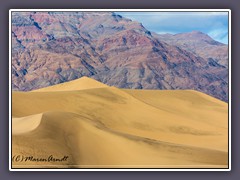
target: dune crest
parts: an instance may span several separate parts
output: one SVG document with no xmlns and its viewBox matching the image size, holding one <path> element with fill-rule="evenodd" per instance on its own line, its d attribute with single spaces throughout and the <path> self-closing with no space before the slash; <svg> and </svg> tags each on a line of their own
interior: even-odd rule
<svg viewBox="0 0 240 180">
<path fill-rule="evenodd" d="M 60 84 L 55 85 L 44 88 L 43 88 L 36 90 L 32 91 L 35 92 L 42 92 L 61 91 L 65 91 L 80 90 L 96 88 L 103 88 L 108 87 L 108 86 L 96 80 L 89 78 L 85 76 L 78 79 L 71 81 Z"/>
<path fill-rule="evenodd" d="M 190 90 L 165 91 L 157 90 L 127 90 L 107 86 L 89 78 L 82 78 L 70 82 L 42 89 L 36 92 L 13 92 L 12 114 L 13 118 L 12 137 L 13 156 L 18 154 L 28 157 L 32 156 L 45 158 L 52 154 L 57 158 L 68 156 L 67 161 L 55 162 L 38 162 L 34 161 L 13 162 L 13 167 L 64 167 L 69 168 L 73 167 L 84 168 L 135 168 L 139 167 L 152 168 L 226 168 L 228 164 L 228 108 L 226 103 L 199 92 Z"/>
</svg>

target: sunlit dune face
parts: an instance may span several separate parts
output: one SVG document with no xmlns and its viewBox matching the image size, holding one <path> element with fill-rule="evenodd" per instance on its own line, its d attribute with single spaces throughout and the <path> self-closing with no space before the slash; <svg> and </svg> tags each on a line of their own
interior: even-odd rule
<svg viewBox="0 0 240 180">
<path fill-rule="evenodd" d="M 24 157 L 23 161 L 13 161 L 13 168 L 27 167 L 54 168 L 62 167 L 67 168 L 77 167 L 82 168 L 195 168 L 226 168 L 228 164 L 228 114 L 227 103 L 221 101 L 200 92 L 187 90 L 170 90 L 166 91 L 156 90 L 126 90 L 108 86 L 89 78 L 84 78 L 31 92 L 12 92 L 12 155 L 15 159 L 17 155 Z"/>
</svg>

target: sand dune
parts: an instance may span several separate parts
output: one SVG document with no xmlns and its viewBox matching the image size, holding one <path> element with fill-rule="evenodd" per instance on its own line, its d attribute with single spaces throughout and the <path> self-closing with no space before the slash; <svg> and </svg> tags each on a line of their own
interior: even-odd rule
<svg viewBox="0 0 240 180">
<path fill-rule="evenodd" d="M 112 168 L 116 167 L 121 168 L 153 167 L 158 168 L 209 168 L 227 167 L 228 161 L 228 108 L 226 103 L 199 92 L 190 90 L 159 91 L 155 90 L 123 90 L 107 86 L 86 77 L 74 81 L 42 89 L 32 92 L 13 92 L 12 113 L 12 153 L 13 157 L 19 155 L 26 157 L 47 158 L 52 155 L 56 158 L 68 157 L 66 161 L 48 162 L 25 161 L 13 162 L 13 167 L 64 167 L 68 168 L 75 167 L 86 168 L 105 167 Z"/>
<path fill-rule="evenodd" d="M 12 131 L 14 135 L 29 132 L 35 129 L 39 126 L 40 123 L 42 118 L 42 114 L 36 114 L 32 115 L 18 118 L 13 117 L 12 120 L 13 124 L 12 129 Z"/>
<path fill-rule="evenodd" d="M 81 90 L 86 89 L 99 88 L 108 87 L 108 86 L 104 84 L 90 78 L 84 76 L 82 78 L 67 82 L 62 84 L 58 84 L 53 86 L 48 86 L 50 87 L 42 88 L 37 90 L 33 90 L 36 92 L 40 92 L 47 91 L 45 92 L 54 91 L 64 91 Z"/>
</svg>

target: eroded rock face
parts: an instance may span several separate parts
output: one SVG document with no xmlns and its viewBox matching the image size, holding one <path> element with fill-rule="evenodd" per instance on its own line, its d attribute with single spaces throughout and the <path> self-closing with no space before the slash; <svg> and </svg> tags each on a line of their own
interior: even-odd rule
<svg viewBox="0 0 240 180">
<path fill-rule="evenodd" d="M 211 63 L 213 59 L 215 61 L 220 65 L 221 65 L 225 67 L 228 67 L 228 46 L 222 43 L 218 42 L 214 40 L 209 36 L 199 31 L 191 31 L 193 32 L 185 33 L 181 33 L 173 35 L 171 34 L 155 34 L 153 35 L 161 41 L 165 41 L 169 44 L 178 46 L 183 49 L 191 52 L 196 55 L 209 60 L 209 63 L 214 66 L 214 64 L 217 65 L 216 63 Z"/>
<path fill-rule="evenodd" d="M 228 68 L 214 58 L 209 59 L 203 56 L 199 56 L 192 52 L 183 48 L 168 44 L 154 36 L 139 23 L 122 17 L 114 13 L 106 12 L 35 12 L 14 12 L 12 16 L 12 86 L 13 90 L 27 91 L 44 87 L 68 81 L 86 76 L 96 79 L 106 84 L 122 88 L 155 89 L 193 89 L 201 91 L 225 101 L 228 100 Z"/>
</svg>

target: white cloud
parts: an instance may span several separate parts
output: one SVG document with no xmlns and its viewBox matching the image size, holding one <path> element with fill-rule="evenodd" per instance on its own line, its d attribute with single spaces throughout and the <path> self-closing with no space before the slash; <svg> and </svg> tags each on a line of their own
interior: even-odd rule
<svg viewBox="0 0 240 180">
<path fill-rule="evenodd" d="M 218 41 L 222 42 L 226 44 L 228 44 L 228 31 L 225 30 L 227 29 L 215 29 L 217 30 L 213 30 L 209 32 L 208 31 L 209 36 Z"/>
<path fill-rule="evenodd" d="M 155 33 L 159 34 L 176 34 L 176 32 L 172 31 L 159 31 Z"/>
</svg>

